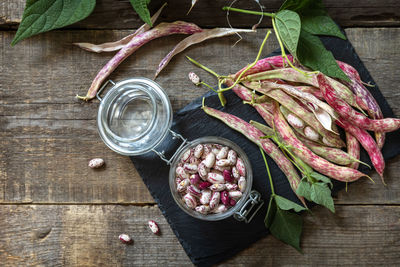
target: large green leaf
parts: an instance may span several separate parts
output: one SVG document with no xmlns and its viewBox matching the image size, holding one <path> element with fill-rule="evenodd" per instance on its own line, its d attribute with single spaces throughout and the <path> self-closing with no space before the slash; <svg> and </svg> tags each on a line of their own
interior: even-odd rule
<svg viewBox="0 0 400 267">
<path fill-rule="evenodd" d="M 79 21 L 87 17 L 93 10 L 97 0 L 27 0 L 21 23 L 15 36 L 11 44 L 14 45 L 20 41 L 36 34 L 63 27 Z"/>
<path fill-rule="evenodd" d="M 290 210 L 292 209 L 297 212 L 301 212 L 300 211 L 306 210 L 306 208 L 300 205 L 281 196 L 277 195 L 274 196 L 277 206 L 281 209 L 286 210 Z"/>
<path fill-rule="evenodd" d="M 331 181 L 330 178 L 327 177 L 323 175 L 316 172 L 313 172 L 309 175 L 313 178 L 317 180 L 326 184 L 329 184 L 331 187 L 332 189 L 333 185 Z"/>
<path fill-rule="evenodd" d="M 295 57 L 297 57 L 297 47 L 299 40 L 301 28 L 301 23 L 299 15 L 295 12 L 288 10 L 282 10 L 277 13 L 275 18 L 274 18 L 279 36 L 280 36 L 285 46 L 291 54 Z"/>
<path fill-rule="evenodd" d="M 302 30 L 300 35 L 298 47 L 297 52 L 299 61 L 304 65 L 314 70 L 318 70 L 327 75 L 332 77 L 341 79 L 345 81 L 349 81 L 349 79 L 345 73 L 341 70 L 336 61 L 332 53 L 326 49 L 319 38 L 303 30 Z"/>
<path fill-rule="evenodd" d="M 317 35 L 324 35 L 335 36 L 340 38 L 346 40 L 346 38 L 334 21 L 328 16 L 303 16 L 301 17 L 302 29 L 310 33 Z"/>
<path fill-rule="evenodd" d="M 334 203 L 331 195 L 331 191 L 327 185 L 328 184 L 318 182 L 311 185 L 311 200 L 316 203 L 324 206 L 328 208 L 331 212 L 335 213 Z"/>
<path fill-rule="evenodd" d="M 301 252 L 300 243 L 300 237 L 301 237 L 303 221 L 300 215 L 278 208 L 276 211 L 271 227 L 269 229 L 272 235 L 278 239 L 290 245 L 296 249 Z"/>
<path fill-rule="evenodd" d="M 148 9 L 148 5 L 150 2 L 150 0 L 130 0 L 131 4 L 136 12 L 143 21 L 149 25 L 152 26 L 152 24 L 149 10 Z"/>
</svg>

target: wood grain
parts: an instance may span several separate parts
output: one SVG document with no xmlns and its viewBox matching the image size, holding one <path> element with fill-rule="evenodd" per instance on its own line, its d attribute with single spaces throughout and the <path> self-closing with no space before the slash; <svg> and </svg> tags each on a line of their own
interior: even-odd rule
<svg viewBox="0 0 400 267">
<path fill-rule="evenodd" d="M 104 205 L 0 205 L 0 218 L 7 218 L 0 221 L 0 261 L 3 266 L 31 266 L 35 265 L 54 266 L 151 266 L 157 265 L 178 266 L 192 265 L 190 261 L 157 206 L 148 207 Z M 370 266 L 387 265 L 395 266 L 400 264 L 400 206 L 339 206 L 335 215 L 320 207 L 314 210 L 313 215 L 307 214 L 303 215 L 305 220 L 302 244 L 304 254 L 300 254 L 295 250 L 270 236 L 266 237 L 220 266 L 323 266 L 344 265 Z M 145 223 L 150 219 L 157 221 L 162 232 L 162 236 L 154 236 Z M 128 233 L 133 239 L 135 244 L 128 246 L 120 243 L 117 236 L 122 233 Z"/>
<path fill-rule="evenodd" d="M 331 0 L 325 0 L 324 3 L 327 8 L 328 12 L 339 25 L 346 27 L 369 26 L 377 27 L 382 26 L 400 26 L 400 5 L 399 1 L 393 0 L 383 0 L 379 1 L 371 0 L 356 1 L 346 0 L 339 1 Z M 190 14 L 185 16 L 190 6 L 190 1 L 179 0 L 179 1 L 152 0 L 150 6 L 150 10 L 152 14 L 166 1 L 168 6 L 163 13 L 159 21 L 165 21 L 186 20 L 197 24 L 202 27 L 218 27 L 227 26 L 226 14 L 221 8 L 228 5 L 233 1 L 221 0 L 206 0 L 198 2 Z M 133 10 L 128 0 L 99 0 L 94 11 L 89 17 L 82 21 L 68 27 L 74 29 L 78 28 L 85 29 L 127 29 L 138 28 L 143 23 Z M 25 0 L 4 0 L 0 2 L 0 28 L 8 29 L 10 28 L 15 29 L 20 22 L 25 4 Z M 257 17 L 249 15 L 237 14 L 230 15 L 231 24 L 237 27 L 250 27 L 258 21 Z M 276 12 L 284 1 L 280 0 L 264 0 L 260 1 L 265 7 L 264 11 L 271 12 Z M 238 1 L 234 6 L 239 8 L 259 10 L 259 7 L 252 1 Z M 262 24 L 270 26 L 270 19 L 266 18 Z"/>
<path fill-rule="evenodd" d="M 112 54 L 93 54 L 69 45 L 74 41 L 92 40 L 96 42 L 102 42 L 123 36 L 130 31 L 56 31 L 30 39 L 14 49 L 9 46 L 12 36 L 11 32 L 0 32 L 0 58 L 2 70 L 0 74 L 0 151 L 0 202 L 8 203 L 153 203 L 153 200 L 128 158 L 120 156 L 106 148 L 99 137 L 96 129 L 97 99 L 87 104 L 74 98 L 76 93 L 84 94 L 87 87 L 99 68 L 110 58 Z M 196 70 L 183 56 L 190 55 L 222 74 L 234 72 L 246 63 L 252 60 L 264 35 L 260 32 L 255 35 L 246 35 L 246 39 L 233 48 L 230 46 L 236 41 L 235 37 L 207 41 L 202 45 L 194 46 L 175 58 L 157 80 L 168 91 L 174 110 L 181 108 L 195 98 L 206 92 L 206 88 L 193 86 L 182 70 Z M 397 63 L 400 59 L 400 52 L 395 48 L 395 44 L 400 42 L 400 29 L 393 28 L 387 29 L 348 29 L 347 33 L 354 46 L 394 110 L 396 115 L 400 116 L 399 103 L 400 99 L 399 90 L 400 79 L 397 73 Z M 400 203 L 400 186 L 397 182 L 400 168 L 397 159 L 388 164 L 386 171 L 387 187 L 383 187 L 380 183 L 372 184 L 366 180 L 358 182 L 351 186 L 349 193 L 342 192 L 337 195 L 337 203 L 350 204 L 363 204 L 367 203 L 392 204 Z M 145 46 L 127 60 L 111 76 L 116 80 L 134 76 L 143 76 L 151 78 L 159 61 L 183 36 L 175 36 L 154 41 Z M 87 162 L 94 157 L 103 157 L 107 163 L 107 168 L 95 172 L 87 168 Z M 267 44 L 264 55 L 276 49 L 276 42 L 272 39 Z M 215 80 L 210 76 L 201 71 L 196 71 L 204 80 L 212 84 Z M 393 42 L 386 42 L 389 37 Z M 375 180 L 379 181 L 378 177 L 374 175 Z"/>
</svg>

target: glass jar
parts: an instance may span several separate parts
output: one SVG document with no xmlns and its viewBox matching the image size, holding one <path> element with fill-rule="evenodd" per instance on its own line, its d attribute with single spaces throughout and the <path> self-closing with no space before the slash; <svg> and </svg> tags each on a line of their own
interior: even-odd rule
<svg viewBox="0 0 400 267">
<path fill-rule="evenodd" d="M 108 147 L 119 154 L 131 156 L 139 155 L 152 151 L 170 166 L 169 179 L 170 189 L 173 197 L 178 206 L 186 213 L 198 219 L 212 221 L 221 220 L 231 216 L 240 221 L 250 222 L 263 203 L 260 193 L 251 190 L 253 179 L 251 165 L 247 156 L 243 150 L 233 142 L 223 138 L 211 136 L 199 138 L 193 141 L 189 141 L 179 134 L 174 132 L 170 128 L 172 121 L 172 108 L 168 97 L 164 90 L 155 82 L 146 78 L 130 78 L 116 83 L 110 80 L 102 86 L 96 95 L 100 102 L 97 118 L 98 130 L 101 138 Z M 176 189 L 175 180 L 175 171 L 183 152 L 201 143 L 214 143 L 229 147 L 236 151 L 243 161 L 246 168 L 246 188 L 236 205 L 223 213 L 204 215 L 187 208 Z M 156 149 L 168 135 L 169 132 L 174 139 L 180 138 L 182 143 L 170 159 L 165 158 L 163 151 L 157 151 Z M 113 85 L 103 98 L 99 96 L 109 82 Z"/>
</svg>

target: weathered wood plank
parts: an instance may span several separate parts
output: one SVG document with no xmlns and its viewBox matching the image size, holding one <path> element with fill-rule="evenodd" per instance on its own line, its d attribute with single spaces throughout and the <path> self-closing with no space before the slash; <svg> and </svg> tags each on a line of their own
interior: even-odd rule
<svg viewBox="0 0 400 267">
<path fill-rule="evenodd" d="M 344 0 L 340 1 L 330 0 L 325 0 L 324 3 L 327 8 L 328 12 L 338 24 L 345 27 L 366 26 L 400 26 L 400 3 L 395 0 L 383 0 L 379 1 L 369 0 L 358 1 Z M 188 16 L 185 15 L 190 6 L 190 1 L 176 1 L 152 0 L 150 6 L 151 13 L 154 13 L 164 2 L 168 2 L 168 6 L 161 16 L 160 21 L 166 21 L 185 20 L 193 22 L 202 27 L 219 27 L 227 25 L 225 13 L 222 9 L 223 6 L 229 5 L 231 1 L 222 0 L 212 1 L 199 1 Z M 143 23 L 133 10 L 128 0 L 104 0 L 97 1 L 97 5 L 94 11 L 88 18 L 69 27 L 70 28 L 97 29 L 130 29 L 139 27 Z M 5 28 L 16 28 L 20 22 L 25 4 L 25 0 L 5 0 L 0 3 L 0 27 Z M 257 22 L 258 18 L 254 16 L 232 14 L 231 19 L 232 25 L 243 27 L 250 27 Z M 279 8 L 283 1 L 281 0 L 265 0 L 260 1 L 265 7 L 265 11 L 270 12 L 275 12 Z M 260 10 L 253 1 L 239 1 L 233 6 L 247 9 Z M 270 26 L 270 19 L 264 19 L 264 25 Z"/>
<path fill-rule="evenodd" d="M 150 207 L 104 205 L 0 205 L 0 243 L 0 261 L 3 266 L 61 265 L 74 266 L 129 266 L 156 265 L 181 266 L 192 265 L 161 213 L 156 206 Z M 305 220 L 302 247 L 305 254 L 300 254 L 295 250 L 270 236 L 261 240 L 225 263 L 221 266 L 289 266 L 352 265 L 395 266 L 400 264 L 400 245 L 400 206 L 339 206 L 335 215 L 322 208 L 315 209 L 313 215 L 305 214 Z M 148 229 L 146 223 L 151 218 L 159 223 L 162 232 L 162 236 L 155 236 Z M 135 243 L 129 247 L 120 243 L 117 236 L 122 233 L 131 234 Z"/>
<path fill-rule="evenodd" d="M 0 72 L 0 151 L 5 152 L 0 154 L 0 202 L 68 203 L 147 203 L 154 202 L 128 158 L 120 156 L 107 149 L 98 136 L 95 121 L 98 104 L 97 100 L 86 103 L 74 99 L 75 93 L 85 93 L 87 87 L 101 65 L 109 59 L 110 54 L 101 55 L 88 53 L 67 44 L 76 41 L 92 40 L 99 42 L 123 36 L 130 31 L 78 31 L 64 32 L 56 31 L 32 39 L 14 48 L 8 46 L 13 34 L 4 31 L 0 35 L 0 57 L 2 72 Z M 157 80 L 167 90 L 175 111 L 205 92 L 206 88 L 196 87 L 189 82 L 184 71 L 196 69 L 185 60 L 184 54 L 192 56 L 221 73 L 231 73 L 252 60 L 263 37 L 261 31 L 254 37 L 248 34 L 246 39 L 232 49 L 235 37 L 209 41 L 203 45 L 199 45 L 176 57 Z M 374 29 L 347 29 L 350 39 L 398 116 L 400 115 L 400 96 L 397 92 L 400 82 L 397 72 L 397 63 L 400 59 L 400 53 L 394 45 L 400 42 L 400 29 Z M 373 185 L 365 179 L 349 187 L 350 193 L 341 192 L 336 203 L 363 203 L 398 204 L 400 200 L 400 185 L 396 183 L 399 172 L 398 158 L 387 166 L 386 176 L 389 186 L 385 188 L 379 183 Z M 133 76 L 145 76 L 151 78 L 159 61 L 181 37 L 171 37 L 153 42 L 141 49 L 118 68 L 111 78 L 117 80 Z M 99 172 L 93 172 L 86 167 L 87 161 L 96 156 L 104 157 L 109 166 L 104 170 Z M 267 42 L 265 55 L 276 48 L 276 41 Z M 213 83 L 214 79 L 203 72 L 197 71 L 204 80 Z"/>
</svg>

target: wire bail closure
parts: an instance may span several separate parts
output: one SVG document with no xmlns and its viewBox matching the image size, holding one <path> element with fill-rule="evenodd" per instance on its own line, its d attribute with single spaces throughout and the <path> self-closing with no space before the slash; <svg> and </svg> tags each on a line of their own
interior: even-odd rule
<svg viewBox="0 0 400 267">
<path fill-rule="evenodd" d="M 233 216 L 236 220 L 240 221 L 244 221 L 246 223 L 250 223 L 256 214 L 260 209 L 263 206 L 264 202 L 261 198 L 261 194 L 255 190 L 252 190 L 250 193 L 248 198 L 244 205 L 243 205 L 239 211 L 235 212 Z M 255 209 L 253 212 L 251 211 Z M 247 217 L 250 216 L 249 218 Z"/>
<path fill-rule="evenodd" d="M 172 137 L 173 140 L 178 138 L 181 139 L 182 142 L 178 148 L 175 152 L 171 157 L 172 158 L 168 159 L 165 156 L 165 151 L 158 151 L 154 148 L 150 150 L 152 151 L 158 155 L 161 159 L 167 163 L 167 165 L 171 165 L 171 164 L 176 157 L 184 146 L 187 144 L 188 144 L 192 143 L 186 139 L 181 135 L 175 132 L 170 129 L 167 130 L 171 133 Z"/>
</svg>

